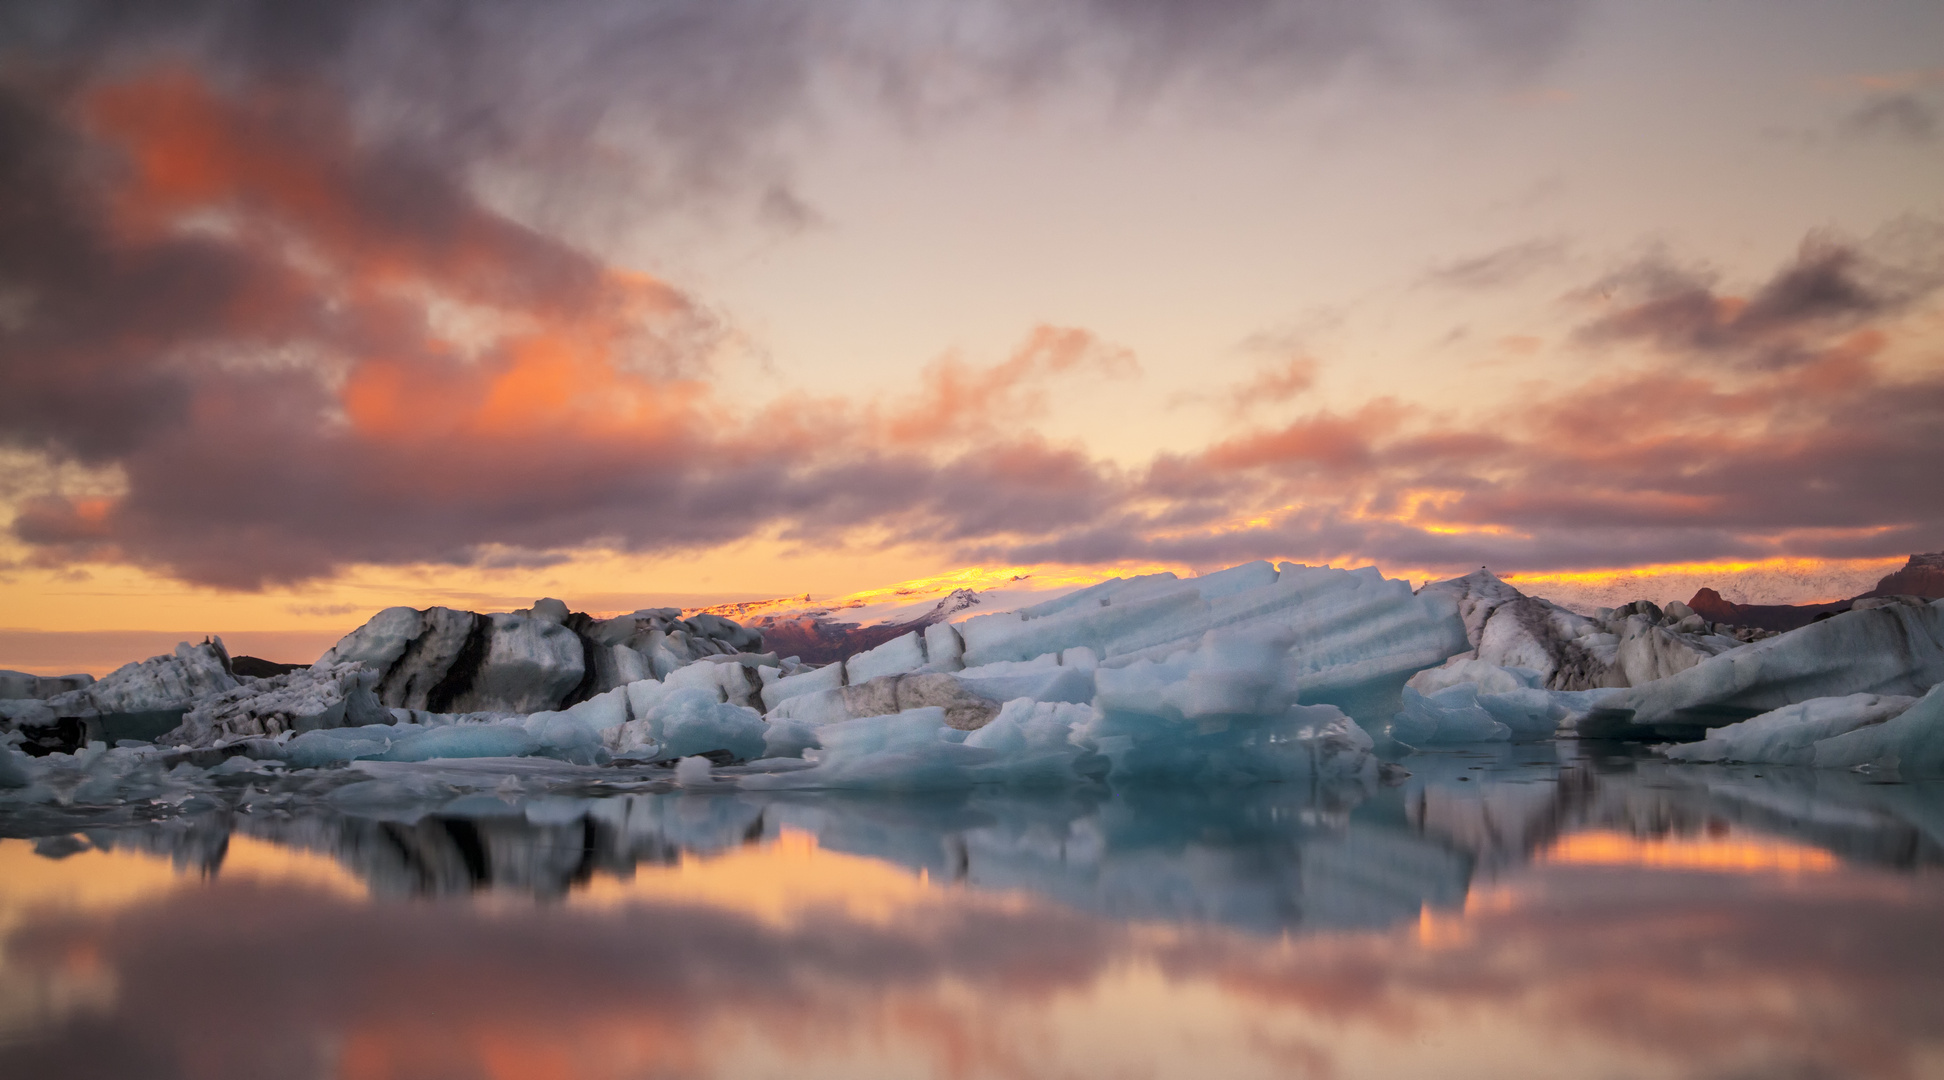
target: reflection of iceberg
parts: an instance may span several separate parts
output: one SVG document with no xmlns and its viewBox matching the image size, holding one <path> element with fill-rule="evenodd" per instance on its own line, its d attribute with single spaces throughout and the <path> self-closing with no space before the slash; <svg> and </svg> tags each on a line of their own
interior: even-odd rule
<svg viewBox="0 0 1944 1080">
<path fill-rule="evenodd" d="M 597 876 L 631 877 L 635 868 L 772 840 L 785 829 L 810 833 L 827 849 L 876 859 L 981 889 L 1017 890 L 1115 918 L 1219 923 L 1259 933 L 1381 926 L 1415 918 L 1424 905 L 1457 906 L 1464 900 L 1471 859 L 1412 830 L 1394 810 L 1362 819 L 1356 805 L 1370 789 L 1279 785 L 1220 795 L 1156 792 L 1127 799 L 1064 791 L 1033 795 L 973 794 L 897 797 L 867 795 L 654 792 L 598 798 L 551 795 L 516 796 L 482 772 L 478 791 L 464 792 L 461 772 L 444 773 L 442 799 L 419 804 L 325 800 L 297 814 L 213 813 L 142 827 L 91 831 L 94 845 L 152 850 L 209 873 L 219 873 L 231 831 L 335 858 L 381 895 L 460 894 L 486 889 L 557 898 Z"/>
<path fill-rule="evenodd" d="M 1260 933 L 1382 927 L 1417 918 L 1424 906 L 1462 906 L 1470 873 L 1470 858 L 1406 830 L 1323 810 L 1278 790 L 1266 797 L 1212 798 L 1157 793 L 1145 800 L 1116 800 L 1058 837 L 1005 820 L 964 834 L 967 881 L 985 887 L 1023 889 L 1080 908 L 1122 918 L 1219 923 Z"/>
<path fill-rule="evenodd" d="M 179 863 L 218 871 L 230 832 L 333 857 L 381 894 L 451 894 L 487 889 L 558 898 L 597 876 L 630 877 L 636 868 L 773 840 L 785 829 L 813 834 L 821 846 L 983 889 L 1016 890 L 1117 919 L 1214 922 L 1262 934 L 1386 926 L 1432 908 L 1461 906 L 1476 872 L 1495 876 L 1542 854 L 1568 833 L 1597 828 L 1639 837 L 1705 836 L 1728 827 L 1772 835 L 1889 868 L 1944 865 L 1944 803 L 1932 787 L 1873 784 L 1856 775 L 1802 769 L 1694 768 L 1631 752 L 1609 759 L 1577 756 L 1571 744 L 1498 744 L 1412 756 L 1413 775 L 1392 787 L 1361 780 L 1260 785 L 1233 790 L 1061 788 L 1035 794 L 984 789 L 930 795 L 678 789 L 619 770 L 531 760 L 362 764 L 332 773 L 227 768 L 190 785 L 158 772 L 147 782 L 184 808 L 181 817 L 137 827 L 127 814 L 46 806 L 8 819 L 10 835 L 63 836 L 80 829 L 101 846 L 131 845 L 166 853 Z"/>
<path fill-rule="evenodd" d="M 1564 834 L 1589 829 L 1609 829 L 1636 836 L 1699 835 L 1733 825 L 1827 850 L 1846 859 L 1897 868 L 1944 865 L 1944 790 L 1934 786 L 1879 784 L 1851 773 L 1777 767 L 1692 769 L 1650 757 L 1585 758 L 1553 762 L 1553 747 L 1476 747 L 1448 754 L 1420 754 L 1409 759 L 1415 774 L 1399 789 L 1413 825 L 1478 858 L 1481 870 L 1517 865 L 1544 851 Z"/>
</svg>

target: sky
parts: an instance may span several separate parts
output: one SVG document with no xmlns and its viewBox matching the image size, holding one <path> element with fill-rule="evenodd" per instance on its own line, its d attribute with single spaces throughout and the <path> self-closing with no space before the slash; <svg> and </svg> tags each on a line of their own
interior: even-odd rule
<svg viewBox="0 0 1944 1080">
<path fill-rule="evenodd" d="M 590 611 L 861 590 L 966 569 L 1194 573 L 1256 558 L 1377 567 L 1416 582 L 1485 566 L 1535 582 L 1715 583 L 1758 603 L 1846 596 L 1944 537 L 1944 11 L 1934 2 L 1570 0 L 693 0 L 0 2 L 0 667 L 32 641 L 129 642 L 131 632 L 256 632 L 300 653 L 395 603 L 507 610 L 548 594 Z"/>
</svg>

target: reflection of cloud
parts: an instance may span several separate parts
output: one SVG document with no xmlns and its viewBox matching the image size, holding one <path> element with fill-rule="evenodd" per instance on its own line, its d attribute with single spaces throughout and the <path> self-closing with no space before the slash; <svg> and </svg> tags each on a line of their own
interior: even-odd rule
<svg viewBox="0 0 1944 1080">
<path fill-rule="evenodd" d="M 760 888 L 802 880 L 800 868 L 765 879 L 760 851 L 725 856 L 720 879 L 699 890 L 646 888 L 592 907 L 466 901 L 368 901 L 274 877 L 188 881 L 103 911 L 38 908 L 4 943 L 20 974 L 35 978 L 87 958 L 119 992 L 0 1049 L 7 1075 L 172 1074 L 201 1078 L 314 1073 L 320 1046 L 336 1047 L 337 1076 L 736 1075 L 785 1059 L 804 1070 L 1044 1077 L 1113 1073 L 1117 1068 L 1246 1075 L 1280 1064 L 1324 1075 L 1429 1075 L 1456 1055 L 1493 1076 L 1605 1073 L 1907 1076 L 1936 1037 L 1944 947 L 1930 930 L 1944 908 L 1934 882 L 1856 872 L 1703 874 L 1551 863 L 1530 871 L 1433 926 L 1275 941 L 1166 924 L 1124 925 L 1041 903 L 940 884 L 919 887 L 903 870 L 827 883 L 865 906 L 806 899 L 782 922 L 721 889 L 748 873 Z M 784 862 L 815 857 L 800 843 Z"/>
</svg>

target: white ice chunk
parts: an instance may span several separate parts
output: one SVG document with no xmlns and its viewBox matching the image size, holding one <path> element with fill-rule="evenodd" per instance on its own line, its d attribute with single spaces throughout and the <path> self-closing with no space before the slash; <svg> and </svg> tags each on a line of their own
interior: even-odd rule
<svg viewBox="0 0 1944 1080">
<path fill-rule="evenodd" d="M 957 629 L 948 623 L 940 622 L 926 626 L 924 633 L 925 648 L 928 661 L 925 671 L 953 672 L 963 667 L 964 643 Z"/>
<path fill-rule="evenodd" d="M 883 643 L 870 650 L 852 656 L 844 662 L 847 683 L 855 684 L 879 677 L 917 671 L 927 665 L 922 641 L 918 632 L 913 631 Z"/>
<path fill-rule="evenodd" d="M 600 694 L 562 710 L 534 713 L 528 720 L 548 718 L 559 716 L 568 717 L 594 731 L 605 731 L 623 724 L 636 716 L 630 700 L 630 684 Z M 651 680 L 640 680 L 650 686 L 661 686 Z"/>
<path fill-rule="evenodd" d="M 687 788 L 707 787 L 713 785 L 712 774 L 713 764 L 707 758 L 695 756 L 682 758 L 677 764 L 674 771 L 674 781 L 678 787 Z"/>
<path fill-rule="evenodd" d="M 773 710 L 782 702 L 798 695 L 838 688 L 844 685 L 844 672 L 842 664 L 831 664 L 823 667 L 780 678 L 763 686 L 761 695 L 765 713 Z"/>
<path fill-rule="evenodd" d="M 1426 696 L 1456 685 L 1471 684 L 1482 694 L 1495 694 L 1543 686 L 1543 675 L 1536 670 L 1516 667 L 1507 668 L 1472 658 L 1458 657 L 1441 666 L 1420 671 L 1405 684 Z"/>
<path fill-rule="evenodd" d="M 1857 694 L 1840 697 L 1816 698 L 1771 711 L 1742 722 L 1710 730 L 1702 741 L 1665 748 L 1666 757 L 1677 761 L 1704 762 L 1733 761 L 1768 764 L 1815 765 L 1820 742 L 1893 719 L 1907 710 L 1918 699 L 1895 695 Z"/>
<path fill-rule="evenodd" d="M 1668 677 L 1626 691 L 1613 700 L 1613 708 L 1631 710 L 1633 726 L 1696 724 L 1719 727 L 1724 720 L 1740 720 L 1814 698 L 1867 694 L 1915 696 L 1944 681 L 1944 600 L 1918 606 L 1896 604 L 1848 612 L 1717 655 Z"/>
<path fill-rule="evenodd" d="M 1271 637 L 1281 642 L 1282 654 L 1273 680 L 1287 689 L 1300 688 L 1303 701 L 1333 704 L 1376 722 L 1387 721 L 1398 708 L 1402 683 L 1415 672 L 1443 661 L 1467 645 L 1454 598 L 1438 591 L 1415 596 L 1406 582 L 1385 580 L 1372 568 L 1353 571 L 1285 565 L 1279 570 L 1257 563 L 1185 581 L 1167 575 L 1108 582 L 1018 612 L 976 617 L 959 626 L 966 644 L 965 662 L 973 667 L 1086 649 L 1108 670 L 1191 651 L 1211 631 Z"/>
<path fill-rule="evenodd" d="M 755 686 L 745 668 L 740 663 L 726 662 L 699 661 L 673 671 L 663 680 L 670 689 L 703 689 L 713 694 L 717 700 L 740 706 L 751 706 L 758 700 Z"/>
<path fill-rule="evenodd" d="M 817 730 L 822 724 L 806 720 L 777 716 L 773 713 L 768 719 L 764 736 L 764 759 L 792 759 L 801 758 L 805 751 L 818 745 Z M 836 722 L 847 717 L 834 718 L 831 722 Z"/>
<path fill-rule="evenodd" d="M 1871 768 L 1892 771 L 1901 778 L 1944 777 L 1944 683 L 1940 683 L 1900 714 L 1881 723 L 1860 728 L 1816 743 L 1813 765 L 1826 768 Z"/>
<path fill-rule="evenodd" d="M 317 661 L 317 667 L 327 667 L 346 662 L 360 662 L 381 673 L 389 670 L 403 655 L 408 645 L 425 630 L 420 611 L 409 607 L 398 606 L 381 610 L 364 624 L 343 637 Z"/>
<path fill-rule="evenodd" d="M 612 656 L 617 680 L 624 685 L 631 682 L 656 678 L 653 665 L 647 657 L 624 644 L 609 646 L 609 651 Z"/>
<path fill-rule="evenodd" d="M 856 718 L 885 715 L 931 706 L 944 708 L 949 725 L 961 730 L 974 730 L 990 720 L 999 711 L 1000 699 L 973 680 L 963 678 L 969 671 L 955 674 L 932 672 L 879 677 L 866 682 L 803 694 L 782 701 L 768 715 L 772 721 L 792 721 L 816 726 Z M 1050 665 L 1019 682 L 1028 689 L 1053 685 L 1063 669 Z M 1015 688 L 1006 675 L 990 681 L 997 690 Z"/>
<path fill-rule="evenodd" d="M 602 733 L 606 746 L 615 753 L 654 759 L 665 759 L 692 756 L 712 751 L 727 751 L 736 758 L 745 760 L 771 756 L 766 750 L 767 725 L 752 709 L 723 702 L 702 688 L 669 689 L 635 719 Z"/>
<path fill-rule="evenodd" d="M 1584 695 L 1611 691 L 1562 692 L 1542 689 L 1542 674 L 1529 668 L 1507 668 L 1462 656 L 1439 667 L 1424 670 L 1411 677 L 1402 695 L 1402 711 L 1391 721 L 1390 736 L 1411 745 L 1483 741 L 1530 740 L 1550 737 L 1575 709 L 1584 707 Z"/>
</svg>

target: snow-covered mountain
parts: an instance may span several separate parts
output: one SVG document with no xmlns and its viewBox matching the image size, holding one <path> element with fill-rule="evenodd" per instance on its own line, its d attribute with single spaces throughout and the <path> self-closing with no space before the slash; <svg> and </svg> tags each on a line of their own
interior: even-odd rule
<svg viewBox="0 0 1944 1080">
<path fill-rule="evenodd" d="M 1689 608 L 1711 620 L 1780 631 L 1790 630 L 1851 609 L 1858 600 L 1899 596 L 1913 596 L 1926 599 L 1944 599 L 1944 553 L 1912 554 L 1904 567 L 1882 577 L 1872 589 L 1846 599 L 1826 603 L 1790 605 L 1739 603 L 1726 599 L 1715 588 L 1701 588 L 1688 603 Z"/>
</svg>

